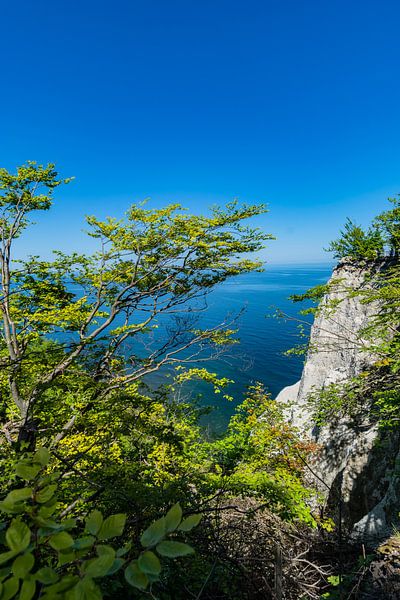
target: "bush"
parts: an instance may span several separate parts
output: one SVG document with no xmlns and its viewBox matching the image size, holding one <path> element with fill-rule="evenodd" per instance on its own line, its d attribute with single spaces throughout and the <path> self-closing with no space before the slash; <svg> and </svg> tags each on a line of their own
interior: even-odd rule
<svg viewBox="0 0 400 600">
<path fill-rule="evenodd" d="M 100 511 L 94 510 L 82 521 L 64 517 L 62 506 L 57 499 L 58 482 L 60 474 L 49 469 L 50 452 L 45 448 L 41 448 L 33 454 L 28 455 L 16 464 L 15 473 L 18 482 L 22 479 L 26 484 L 11 490 L 0 504 L 0 511 L 9 515 L 9 520 L 3 522 L 1 544 L 4 550 L 0 556 L 0 599 L 5 600 L 17 597 L 21 600 L 29 600 L 39 596 L 44 600 L 97 600 L 103 597 L 101 585 L 103 579 L 117 576 L 123 571 L 126 583 L 136 590 L 146 590 L 159 580 L 162 569 L 160 559 L 181 557 L 194 553 L 192 547 L 172 536 L 178 532 L 185 533 L 191 531 L 200 521 L 202 515 L 194 514 L 182 519 L 182 509 L 177 502 L 165 516 L 152 523 L 142 534 L 140 540 L 142 549 L 137 556 L 132 556 L 132 542 L 118 543 L 126 527 L 126 515 L 121 513 L 104 517 Z"/>
</svg>

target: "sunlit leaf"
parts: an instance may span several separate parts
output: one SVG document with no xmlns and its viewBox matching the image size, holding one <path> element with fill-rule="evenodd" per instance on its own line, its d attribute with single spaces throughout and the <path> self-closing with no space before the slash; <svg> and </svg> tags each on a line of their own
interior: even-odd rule
<svg viewBox="0 0 400 600">
<path fill-rule="evenodd" d="M 105 519 L 97 535 L 99 540 L 105 540 L 122 535 L 125 525 L 126 519 L 126 515 L 121 513 L 113 515 Z"/>
<path fill-rule="evenodd" d="M 202 514 L 194 514 L 184 519 L 181 523 L 178 528 L 179 531 L 189 532 L 190 531 L 199 524 L 202 518 Z"/>
<path fill-rule="evenodd" d="M 167 513 L 165 517 L 166 527 L 166 532 L 169 533 L 175 531 L 181 521 L 182 517 L 182 510 L 179 503 L 176 503 Z"/>
<path fill-rule="evenodd" d="M 49 545 L 56 550 L 62 550 L 71 547 L 74 543 L 73 538 L 67 532 L 63 531 L 50 537 Z"/>
<path fill-rule="evenodd" d="M 50 453 L 48 449 L 43 447 L 38 449 L 37 449 L 35 453 L 33 458 L 34 462 L 37 462 L 41 464 L 41 466 L 46 466 L 48 463 L 50 459 Z"/>
<path fill-rule="evenodd" d="M 24 579 L 27 574 L 32 570 L 35 561 L 33 556 L 30 552 L 19 556 L 14 560 L 12 567 L 12 571 L 16 577 L 21 578 L 19 579 Z"/>
<path fill-rule="evenodd" d="M 96 558 L 92 559 L 84 564 L 83 569 L 86 575 L 93 578 L 97 577 L 101 577 L 105 576 L 114 563 L 114 557 L 109 554 L 105 554 Z"/>
<path fill-rule="evenodd" d="M 47 502 L 52 498 L 54 494 L 57 489 L 57 484 L 52 484 L 54 485 L 49 485 L 43 488 L 37 492 L 35 497 L 37 502 L 41 504 L 43 504 Z"/>
<path fill-rule="evenodd" d="M 140 539 L 142 546 L 146 547 L 150 547 L 156 544 L 162 540 L 166 533 L 166 522 L 164 516 L 151 524 L 143 533 Z"/>
<path fill-rule="evenodd" d="M 37 476 L 41 469 L 40 465 L 28 463 L 21 462 L 16 464 L 15 470 L 16 474 L 23 479 L 28 481 L 33 479 Z"/>
<path fill-rule="evenodd" d="M 6 541 L 10 549 L 17 552 L 21 552 L 25 550 L 28 546 L 30 542 L 31 536 L 31 532 L 27 525 L 21 521 L 14 519 L 6 532 Z"/>
<path fill-rule="evenodd" d="M 100 511 L 95 510 L 90 513 L 86 519 L 85 524 L 85 528 L 89 533 L 93 535 L 97 535 L 102 525 L 103 521 L 103 517 Z"/>
</svg>

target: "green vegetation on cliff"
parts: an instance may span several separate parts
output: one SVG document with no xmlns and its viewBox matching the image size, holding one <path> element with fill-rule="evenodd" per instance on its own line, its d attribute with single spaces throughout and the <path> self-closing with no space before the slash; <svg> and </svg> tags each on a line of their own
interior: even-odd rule
<svg viewBox="0 0 400 600">
<path fill-rule="evenodd" d="M 44 167 L 30 161 L 13 173 L 0 169 L 0 267 L 1 271 L 0 410 L 0 485 L 2 522 L 0 586 L 0 598 L 160 598 L 244 598 L 254 573 L 237 574 L 238 562 L 233 562 L 231 544 L 224 539 L 221 515 L 241 502 L 251 503 L 242 513 L 242 526 L 266 507 L 278 522 L 318 524 L 307 503 L 310 492 L 303 483 L 304 463 L 313 446 L 303 442 L 259 384 L 250 390 L 221 438 L 209 440 L 199 423 L 204 410 L 180 398 L 179 385 L 200 376 L 219 392 L 228 382 L 203 369 L 191 365 L 219 353 L 236 340 L 234 323 L 225 323 L 210 329 L 198 329 L 192 303 L 205 297 L 213 287 L 230 277 L 261 268 L 261 264 L 247 255 L 260 249 L 271 236 L 243 225 L 243 221 L 265 211 L 264 206 L 241 206 L 236 203 L 213 209 L 208 216 L 191 215 L 175 204 L 157 210 L 134 204 L 122 220 L 88 218 L 89 233 L 98 243 L 98 251 L 91 256 L 56 252 L 52 261 L 33 256 L 17 262 L 14 258 L 14 243 L 31 224 L 32 215 L 51 208 L 54 190 L 69 181 L 60 179 L 53 165 Z M 143 377 L 165 366 L 175 369 L 175 382 L 155 390 L 146 386 Z M 167 316 L 170 320 L 166 337 L 157 332 Z"/>
<path fill-rule="evenodd" d="M 315 419 L 320 424 L 331 421 L 339 416 L 354 416 L 361 413 L 378 422 L 384 427 L 397 425 L 400 419 L 400 265 L 399 257 L 400 245 L 400 200 L 392 197 L 389 201 L 392 207 L 378 215 L 366 231 L 348 220 L 339 238 L 330 244 L 328 250 L 334 252 L 336 257 L 342 261 L 350 263 L 362 269 L 364 274 L 364 284 L 356 289 L 344 288 L 339 280 L 332 280 L 329 285 L 318 286 L 301 295 L 293 296 L 294 301 L 312 300 L 315 306 L 305 312 L 323 311 L 334 315 L 344 298 L 357 298 L 361 303 L 370 306 L 371 316 L 368 323 L 358 334 L 358 339 L 353 341 L 358 345 L 359 352 L 372 357 L 371 366 L 353 379 L 343 384 L 333 384 L 315 392 L 309 400 L 315 405 Z M 331 302 L 320 302 L 328 292 L 338 286 L 341 288 L 342 298 Z"/>
</svg>

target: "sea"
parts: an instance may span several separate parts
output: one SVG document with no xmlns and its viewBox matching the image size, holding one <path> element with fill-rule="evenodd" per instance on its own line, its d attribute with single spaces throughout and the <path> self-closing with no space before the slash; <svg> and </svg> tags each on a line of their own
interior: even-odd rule
<svg viewBox="0 0 400 600">
<path fill-rule="evenodd" d="M 216 432 L 224 430 L 237 405 L 242 401 L 248 387 L 259 381 L 274 398 L 282 388 L 298 381 L 301 376 L 304 360 L 303 356 L 285 355 L 286 351 L 307 341 L 312 321 L 312 316 L 303 317 L 298 311 L 308 305 L 294 303 L 288 298 L 293 294 L 302 294 L 309 288 L 327 281 L 332 273 L 332 264 L 296 264 L 292 265 L 266 265 L 264 272 L 246 274 L 232 278 L 216 287 L 207 297 L 207 304 L 199 314 L 197 327 L 211 328 L 222 322 L 232 322 L 231 328 L 236 330 L 239 343 L 230 347 L 226 353 L 216 357 L 211 357 L 197 363 L 195 359 L 191 365 L 204 368 L 232 382 L 220 393 L 216 394 L 212 385 L 197 381 L 185 385 L 179 393 L 186 399 L 190 398 L 204 406 L 210 406 L 214 409 L 205 418 L 206 425 Z M 162 371 L 149 378 L 149 384 L 153 386 L 168 380 L 172 371 Z M 225 394 L 230 396 L 232 400 L 224 398 Z"/>
</svg>

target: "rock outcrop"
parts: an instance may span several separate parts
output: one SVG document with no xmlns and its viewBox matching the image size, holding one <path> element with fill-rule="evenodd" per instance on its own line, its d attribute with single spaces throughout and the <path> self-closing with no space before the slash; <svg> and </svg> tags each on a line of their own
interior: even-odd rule
<svg viewBox="0 0 400 600">
<path fill-rule="evenodd" d="M 371 270 L 347 260 L 341 262 L 333 272 L 328 291 L 322 302 L 311 331 L 310 348 L 300 382 L 281 390 L 276 401 L 285 403 L 288 419 L 305 434 L 321 446 L 312 466 L 314 482 L 323 494 L 331 508 L 341 513 L 341 518 L 354 537 L 372 544 L 390 535 L 398 521 L 400 487 L 396 464 L 399 457 L 399 435 L 393 432 L 383 433 L 376 424 L 368 419 L 367 411 L 356 419 L 342 417 L 326 426 L 318 427 L 313 421 L 309 400 L 310 394 L 331 384 L 345 382 L 369 367 L 375 359 L 369 352 L 366 340 L 360 339 L 360 333 L 377 310 L 376 306 L 362 303 L 358 296 L 349 296 L 348 290 L 359 290 L 371 283 L 365 274 Z"/>
</svg>

